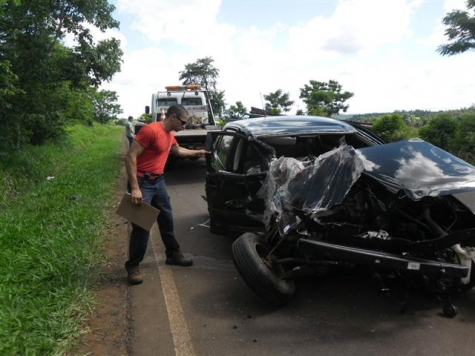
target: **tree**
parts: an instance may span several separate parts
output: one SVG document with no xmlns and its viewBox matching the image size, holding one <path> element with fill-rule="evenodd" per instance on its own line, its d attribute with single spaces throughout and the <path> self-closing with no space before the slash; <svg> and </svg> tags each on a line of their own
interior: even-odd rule
<svg viewBox="0 0 475 356">
<path fill-rule="evenodd" d="M 372 125 L 372 130 L 376 133 L 380 135 L 384 140 L 388 142 L 392 142 L 397 141 L 403 139 L 407 136 L 408 131 L 408 127 L 404 120 L 403 116 L 399 114 L 392 114 L 388 115 L 384 115 Z"/>
<path fill-rule="evenodd" d="M 118 28 L 119 23 L 111 17 L 114 6 L 108 4 L 108 0 L 84 1 L 71 0 L 53 1 L 47 0 L 29 1 L 5 0 L 1 8 L 0 25 L 0 61 L 7 64 L 12 75 L 5 76 L 5 70 L 0 70 L 0 81 L 10 78 L 10 83 L 15 86 L 13 95 L 8 95 L 7 102 L 0 106 L 0 117 L 4 118 L 4 132 L 8 138 L 0 143 L 4 146 L 18 146 L 24 143 L 40 144 L 47 139 L 61 136 L 68 121 L 72 106 L 67 101 L 81 91 L 88 92 L 90 87 L 97 87 L 104 81 L 110 80 L 115 73 L 120 70 L 122 52 L 118 40 L 112 39 L 95 42 L 89 27 L 92 25 L 103 31 L 110 28 Z M 65 35 L 73 36 L 74 43 L 71 47 L 64 46 Z"/>
<path fill-rule="evenodd" d="M 225 96 L 225 91 L 217 91 L 210 94 L 210 101 L 213 111 L 214 115 L 218 117 L 222 117 L 224 115 L 226 103 L 225 104 L 225 99 L 224 94 Z"/>
<path fill-rule="evenodd" d="M 247 110 L 246 108 L 241 101 L 237 101 L 235 105 L 231 105 L 230 107 L 227 111 L 227 120 L 230 121 L 234 120 L 238 120 L 242 118 L 245 113 L 246 115 Z"/>
<path fill-rule="evenodd" d="M 449 13 L 444 17 L 443 22 L 444 25 L 448 26 L 445 32 L 445 34 L 451 42 L 447 44 L 439 46 L 437 50 L 443 55 L 453 55 L 462 53 L 468 50 L 475 50 L 475 0 L 467 0 L 466 2 L 468 11 L 455 10 Z M 472 13 L 469 12 L 471 9 Z"/>
<path fill-rule="evenodd" d="M 475 114 L 473 113 L 463 114 L 459 119 L 459 122 L 453 138 L 450 141 L 450 147 L 452 152 L 459 157 L 472 163 L 473 165 L 475 162 Z"/>
<path fill-rule="evenodd" d="M 206 58 L 198 59 L 196 62 L 185 65 L 185 70 L 179 72 L 179 80 L 183 80 L 183 85 L 191 85 L 196 84 L 200 85 L 208 91 L 216 92 L 216 83 L 219 76 L 219 70 L 214 67 L 213 64 L 214 60 L 210 57 L 204 57 Z"/>
<path fill-rule="evenodd" d="M 225 107 L 224 91 L 217 91 L 216 86 L 217 80 L 219 76 L 219 70 L 213 66 L 214 60 L 210 57 L 204 57 L 206 58 L 199 59 L 193 63 L 186 64 L 184 70 L 179 72 L 179 80 L 183 80 L 183 85 L 201 85 L 207 92 L 209 96 L 214 115 L 219 116 L 223 115 Z"/>
<path fill-rule="evenodd" d="M 100 91 L 96 91 L 93 93 L 92 100 L 94 104 L 94 108 L 95 120 L 102 124 L 104 124 L 114 119 L 117 119 L 117 115 L 121 114 L 123 111 L 117 103 L 117 93 L 113 91 L 102 90 Z"/>
<path fill-rule="evenodd" d="M 60 1 L 39 0 L 32 2 L 23 1 L 16 5 L 13 1 L 8 1 L 0 21 L 0 36 L 3 41 L 1 50 L 6 58 L 10 59 L 14 72 L 28 82 L 54 82 L 68 80 L 76 85 L 88 83 L 97 86 L 104 80 L 110 80 L 113 74 L 120 70 L 122 52 L 119 47 L 120 43 L 116 38 L 100 41 L 96 44 L 90 30 L 86 25 L 93 25 L 103 31 L 109 28 L 118 28 L 119 23 L 111 17 L 111 13 L 115 8 L 105 0 L 99 0 L 91 2 L 70 0 Z M 62 42 L 67 33 L 74 36 L 75 44 L 70 48 L 65 47 Z"/>
<path fill-rule="evenodd" d="M 7 61 L 0 61 L 0 83 L 2 83 L 0 87 L 0 110 L 11 109 L 11 104 L 9 99 L 20 93 L 21 91 L 17 86 L 18 78 L 11 70 L 11 64 Z"/>
<path fill-rule="evenodd" d="M 445 150 L 450 150 L 449 143 L 453 137 L 457 128 L 457 121 L 452 117 L 446 114 L 443 114 L 431 120 L 428 124 L 424 126 L 419 129 L 419 136 L 423 139 Z"/>
<path fill-rule="evenodd" d="M 306 85 L 300 89 L 300 97 L 307 106 L 307 111 L 309 115 L 313 115 L 331 117 L 331 116 L 340 113 L 340 109 L 345 113 L 350 105 L 344 105 L 345 101 L 351 98 L 354 94 L 350 92 L 342 92 L 342 86 L 337 81 L 331 80 L 328 83 L 310 80 L 310 86 Z"/>
<path fill-rule="evenodd" d="M 419 127 L 423 126 L 423 122 L 421 118 L 416 115 L 409 113 L 405 113 L 404 115 L 403 113 L 403 118 L 406 123 L 409 127 Z"/>
<path fill-rule="evenodd" d="M 267 101 L 265 105 L 266 109 L 270 111 L 275 115 L 279 115 L 283 112 L 289 112 L 290 108 L 295 102 L 289 100 L 289 93 L 282 93 L 282 89 L 279 89 L 273 93 L 267 94 L 269 95 L 264 95 L 264 99 Z"/>
<path fill-rule="evenodd" d="M 67 122 L 77 122 L 90 124 L 94 121 L 95 117 L 95 111 L 94 104 L 92 100 L 92 92 L 96 92 L 96 88 L 92 88 L 88 91 L 80 89 L 76 89 L 66 88 L 62 94 L 65 108 L 63 112 L 63 116 Z"/>
</svg>

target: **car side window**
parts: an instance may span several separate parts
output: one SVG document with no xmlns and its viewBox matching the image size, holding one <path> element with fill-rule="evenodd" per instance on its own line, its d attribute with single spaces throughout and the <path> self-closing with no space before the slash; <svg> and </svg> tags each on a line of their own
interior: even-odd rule
<svg viewBox="0 0 475 356">
<path fill-rule="evenodd" d="M 244 152 L 241 159 L 242 165 L 242 173 L 245 174 L 257 173 L 261 172 L 262 157 L 256 148 L 248 142 L 246 149 L 242 151 Z"/>
<path fill-rule="evenodd" d="M 223 135 L 219 137 L 215 144 L 214 149 L 214 157 L 213 164 L 215 169 L 219 171 L 228 171 L 229 163 L 232 158 L 231 156 L 233 140 L 234 140 L 234 136 Z"/>
</svg>

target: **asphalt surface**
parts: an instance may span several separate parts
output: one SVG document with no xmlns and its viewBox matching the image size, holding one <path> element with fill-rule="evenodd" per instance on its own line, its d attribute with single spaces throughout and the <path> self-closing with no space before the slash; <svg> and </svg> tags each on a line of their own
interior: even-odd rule
<svg viewBox="0 0 475 356">
<path fill-rule="evenodd" d="M 194 259 L 194 267 L 167 266 L 164 262 L 164 249 L 155 225 L 147 254 L 142 266 L 145 279 L 143 284 L 130 288 L 130 308 L 132 334 L 130 350 L 132 356 L 165 355 L 230 355 L 266 356 L 271 355 L 432 355 L 475 355 L 475 291 L 453 298 L 460 313 L 453 319 L 442 316 L 440 307 L 434 296 L 417 292 L 411 293 L 407 310 L 403 312 L 403 302 L 407 299 L 406 289 L 362 270 L 341 271 L 318 277 L 306 277 L 298 280 L 296 293 L 291 301 L 280 309 L 272 308 L 257 298 L 240 277 L 232 262 L 231 250 L 232 238 L 209 233 L 207 207 L 204 198 L 205 160 L 178 162 L 174 169 L 166 173 L 166 181 L 175 216 L 175 230 L 183 251 Z"/>
</svg>

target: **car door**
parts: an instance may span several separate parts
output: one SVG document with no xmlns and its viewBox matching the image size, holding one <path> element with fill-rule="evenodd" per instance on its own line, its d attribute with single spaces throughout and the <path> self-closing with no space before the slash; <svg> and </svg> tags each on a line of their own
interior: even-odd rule
<svg viewBox="0 0 475 356">
<path fill-rule="evenodd" d="M 248 231 L 263 230 L 262 216 L 264 208 L 264 201 L 257 194 L 262 186 L 266 176 L 265 164 L 262 165 L 263 169 L 248 171 L 250 157 L 255 158 L 262 162 L 266 159 L 259 146 L 248 140 L 245 135 L 235 132 L 213 132 L 208 134 L 207 148 L 212 154 L 207 155 L 206 196 L 210 218 L 211 229 L 213 233 L 232 234 Z"/>
</svg>

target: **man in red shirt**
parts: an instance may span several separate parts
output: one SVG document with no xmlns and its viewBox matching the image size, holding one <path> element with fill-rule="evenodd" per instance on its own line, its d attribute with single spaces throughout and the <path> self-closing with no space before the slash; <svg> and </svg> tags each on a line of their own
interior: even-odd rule
<svg viewBox="0 0 475 356">
<path fill-rule="evenodd" d="M 182 105 L 177 105 L 170 106 L 163 120 L 143 126 L 135 138 L 127 154 L 126 167 L 131 191 L 132 203 L 139 205 L 143 201 L 159 209 L 160 213 L 157 218 L 157 222 L 163 243 L 166 249 L 166 265 L 192 266 L 193 261 L 184 257 L 174 234 L 172 210 L 163 175 L 166 162 L 170 153 L 182 158 L 203 157 L 209 152 L 202 150 L 189 150 L 178 145 L 173 132 L 182 130 L 189 119 L 187 110 Z M 139 265 L 145 255 L 149 238 L 149 232 L 132 222 L 132 230 L 129 245 L 129 258 L 125 264 L 130 285 L 142 283 L 143 279 L 139 269 Z"/>
</svg>

